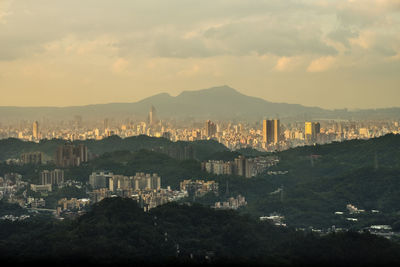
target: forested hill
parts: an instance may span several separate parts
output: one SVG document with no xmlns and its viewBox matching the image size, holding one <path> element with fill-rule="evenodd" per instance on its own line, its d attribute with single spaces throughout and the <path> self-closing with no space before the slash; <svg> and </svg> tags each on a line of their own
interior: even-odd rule
<svg viewBox="0 0 400 267">
<path fill-rule="evenodd" d="M 360 167 L 365 166 L 382 166 L 396 168 L 400 166 L 400 135 L 389 134 L 378 138 L 373 138 L 366 140 L 353 140 L 341 142 L 335 142 L 330 144 L 300 147 L 281 152 L 278 154 L 285 162 L 295 158 L 304 157 L 309 164 L 311 161 L 310 156 L 313 155 L 318 162 L 334 162 L 339 165 Z"/>
<path fill-rule="evenodd" d="M 248 204 L 242 211 L 257 216 L 265 216 L 276 212 L 285 216 L 285 223 L 291 226 L 300 227 L 312 226 L 326 229 L 333 225 L 350 229 L 360 229 L 376 224 L 387 224 L 392 226 L 396 231 L 400 230 L 399 208 L 400 196 L 400 135 L 387 135 L 382 137 L 366 140 L 355 140 L 323 145 L 300 147 L 276 153 L 280 160 L 279 164 L 267 170 L 274 172 L 282 172 L 286 174 L 272 175 L 265 172 L 251 179 L 230 175 L 213 175 L 201 171 L 200 163 L 194 160 L 184 161 L 153 151 L 145 151 L 140 148 L 149 150 L 167 146 L 174 148 L 183 145 L 195 146 L 197 159 L 219 159 L 230 160 L 238 155 L 215 141 L 181 142 L 174 143 L 164 139 L 141 136 L 124 139 L 112 137 L 99 141 L 84 141 L 91 151 L 102 155 L 79 167 L 65 170 L 65 179 L 76 179 L 86 183 L 91 172 L 98 170 L 109 170 L 115 173 L 131 176 L 137 172 L 156 173 L 162 175 L 162 185 L 178 189 L 179 183 L 185 179 L 198 179 L 213 180 L 219 183 L 220 199 L 211 199 L 205 203 L 212 205 L 216 201 L 225 201 L 227 197 L 241 195 L 245 196 Z M 43 141 L 39 144 L 10 139 L 0 141 L 0 154 L 17 156 L 23 151 L 55 151 L 56 146 L 66 141 L 60 140 Z M 38 171 L 49 166 L 23 166 L 0 164 L 0 175 L 13 172 L 22 174 L 25 180 L 38 183 Z M 348 203 L 367 211 L 356 216 L 357 222 L 351 222 L 346 219 L 349 215 L 345 208 Z M 335 211 L 346 212 L 342 217 L 335 215 Z M 243 149 L 242 154 L 252 154 Z M 381 212 L 372 214 L 373 209 Z M 277 191 L 283 194 L 272 194 Z"/>
<path fill-rule="evenodd" d="M 151 137 L 144 135 L 125 138 L 123 139 L 117 136 L 113 136 L 100 140 L 96 140 L 74 141 L 73 144 L 85 144 L 91 153 L 99 155 L 110 152 L 125 150 L 132 151 L 138 151 L 142 149 L 153 150 L 164 153 L 176 158 L 181 159 L 183 154 L 190 148 L 193 152 L 194 158 L 201 160 L 208 157 L 214 153 L 228 150 L 225 146 L 213 140 L 205 140 L 190 142 L 179 141 L 175 143 L 164 138 Z M 0 140 L 0 160 L 5 160 L 11 158 L 19 158 L 22 153 L 27 152 L 39 151 L 44 153 L 50 158 L 54 157 L 57 146 L 61 145 L 68 142 L 60 139 L 42 140 L 38 143 L 25 141 L 13 138 L 6 139 Z"/>
<path fill-rule="evenodd" d="M 284 214 L 288 223 L 300 227 L 305 227 L 310 225 L 318 227 L 327 227 L 334 225 L 349 228 L 359 229 L 375 224 L 389 224 L 398 230 L 400 223 L 399 215 L 400 187 L 400 135 L 387 135 L 382 137 L 366 140 L 354 140 L 345 142 L 295 148 L 278 153 L 281 162 L 270 170 L 275 171 L 288 171 L 286 175 L 268 176 L 263 176 L 258 179 L 267 179 L 274 189 L 284 188 L 282 194 L 277 195 L 263 194 L 254 194 L 238 188 L 237 192 L 255 199 L 249 203 L 248 209 L 255 213 L 260 215 L 278 212 Z M 359 221 L 350 222 L 339 216 L 334 214 L 337 210 L 345 213 L 349 217 L 346 207 L 348 203 L 367 211 L 358 215 L 351 215 Z M 371 214 L 371 210 L 379 210 L 379 213 Z"/>
<path fill-rule="evenodd" d="M 58 266 L 77 263 L 108 265 L 123 264 L 157 265 L 166 264 L 232 264 L 236 265 L 240 263 L 275 266 L 308 266 L 313 265 L 334 266 L 371 266 L 377 264 L 400 264 L 400 245 L 369 234 L 341 233 L 321 237 L 284 228 L 278 228 L 266 222 L 260 222 L 232 211 L 217 211 L 197 205 L 188 206 L 171 203 L 154 209 L 147 213 L 143 212 L 132 199 L 108 198 L 95 205 L 90 212 L 76 220 L 59 222 L 37 218 L 29 222 L 18 222 L 0 221 L 0 251 L 3 263 L 47 262 Z"/>
</svg>

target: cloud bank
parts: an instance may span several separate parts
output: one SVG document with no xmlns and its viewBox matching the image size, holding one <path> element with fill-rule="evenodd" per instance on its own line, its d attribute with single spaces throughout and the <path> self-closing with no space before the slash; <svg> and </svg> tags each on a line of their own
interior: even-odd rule
<svg viewBox="0 0 400 267">
<path fill-rule="evenodd" d="M 260 96 L 272 101 L 289 102 L 328 107 L 371 107 L 396 105 L 392 98 L 400 95 L 394 88 L 400 81 L 395 74 L 400 68 L 400 0 L 392 0 L 205 0 L 201 1 L 187 0 L 108 1 L 104 0 L 67 1 L 55 0 L 6 0 L 0 2 L 0 86 L 5 95 L 0 105 L 64 105 L 119 101 L 126 100 L 134 101 L 151 94 L 166 91 L 175 94 L 185 89 L 195 89 L 222 84 L 229 84 L 248 94 Z M 341 94 L 342 99 L 322 99 L 322 95 L 334 91 Z M 78 99 L 71 96 L 71 92 L 83 92 Z M 378 98 L 374 97 L 374 89 L 379 91 Z M 44 99 L 33 92 L 48 96 Z"/>
</svg>

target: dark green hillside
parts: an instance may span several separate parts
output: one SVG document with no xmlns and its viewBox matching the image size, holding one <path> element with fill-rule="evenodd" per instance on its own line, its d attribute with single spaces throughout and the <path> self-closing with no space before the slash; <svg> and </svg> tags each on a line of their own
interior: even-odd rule
<svg viewBox="0 0 400 267">
<path fill-rule="evenodd" d="M 34 262 L 42 262 L 60 265 L 79 263 L 98 265 L 133 264 L 145 265 L 214 263 L 219 264 L 249 264 L 290 266 L 309 265 L 362 266 L 380 264 L 390 264 L 395 265 L 400 263 L 400 246 L 387 240 L 367 234 L 347 233 L 329 235 L 323 237 L 283 228 L 277 228 L 267 223 L 257 221 L 232 211 L 216 211 L 197 205 L 190 206 L 174 204 L 165 205 L 144 213 L 132 199 L 108 198 L 93 206 L 91 211 L 74 221 L 54 221 L 37 218 L 21 222 L 0 221 L 0 252 L 3 264 Z"/>
<path fill-rule="evenodd" d="M 283 193 L 275 195 L 265 194 L 256 196 L 257 201 L 249 203 L 249 209 L 256 214 L 262 215 L 276 211 L 285 215 L 289 223 L 303 227 L 309 225 L 327 227 L 339 223 L 338 217 L 334 215 L 334 211 L 346 211 L 346 205 L 350 203 L 361 209 L 370 210 L 378 210 L 385 213 L 386 223 L 390 224 L 399 219 L 398 215 L 400 211 L 398 204 L 400 199 L 400 135 L 388 135 L 383 137 L 369 140 L 357 140 L 325 145 L 302 147 L 278 153 L 281 162 L 272 170 L 290 171 L 287 175 L 270 176 L 266 175 L 262 177 L 268 180 L 276 190 L 283 186 Z M 357 227 L 366 226 L 374 222 L 374 220 L 361 220 Z M 353 223 L 342 226 L 355 226 Z M 382 222 L 380 217 L 376 221 Z"/>
<path fill-rule="evenodd" d="M 214 153 L 228 150 L 225 146 L 213 140 L 206 140 L 191 142 L 182 142 L 184 141 L 174 142 L 170 141 L 164 138 L 149 137 L 144 135 L 139 135 L 123 139 L 117 136 L 113 136 L 100 140 L 95 140 L 75 141 L 74 144 L 85 144 L 91 153 L 99 155 L 109 152 L 124 150 L 134 151 L 138 151 L 142 149 L 158 151 L 177 159 L 194 158 L 201 160 L 207 159 Z M 10 138 L 6 139 L 0 140 L 0 161 L 12 158 L 19 158 L 21 154 L 25 152 L 40 151 L 47 155 L 50 158 L 54 158 L 55 153 L 58 146 L 63 144 L 67 141 L 58 139 L 46 140 L 42 140 L 38 143 L 23 141 L 18 139 Z"/>
<path fill-rule="evenodd" d="M 239 194 L 245 196 L 248 204 L 242 211 L 256 217 L 278 212 L 285 216 L 285 222 L 292 226 L 301 227 L 311 226 L 325 228 L 335 225 L 339 227 L 358 229 L 374 224 L 389 224 L 393 226 L 400 221 L 400 209 L 398 204 L 400 199 L 400 135 L 388 135 L 383 137 L 367 140 L 356 140 L 324 145 L 301 147 L 277 153 L 281 163 L 269 170 L 274 171 L 288 171 L 288 174 L 272 175 L 265 173 L 250 179 L 232 175 L 218 176 L 201 171 L 199 160 L 180 160 L 167 155 L 160 150 L 160 143 L 171 147 L 189 144 L 205 158 L 212 159 L 233 160 L 239 152 L 231 152 L 215 141 L 183 142 L 174 143 L 164 139 L 141 136 L 124 139 L 113 137 L 99 141 L 86 141 L 86 144 L 97 152 L 113 150 L 105 153 L 78 168 L 65 169 L 66 179 L 77 179 L 86 183 L 91 172 L 98 170 L 108 170 L 118 174 L 131 176 L 138 172 L 161 174 L 163 187 L 169 185 L 177 189 L 183 179 L 197 179 L 214 180 L 219 183 L 219 198 L 209 197 L 197 200 L 202 203 L 213 204 L 213 202 L 225 200 L 231 196 L 235 197 Z M 0 163 L 0 177 L 9 172 L 21 173 L 26 181 L 38 182 L 39 171 L 44 168 L 54 168 L 54 166 L 12 166 Z M 1 141 L 6 151 L 17 151 L 23 147 L 38 146 L 49 147 L 62 140 L 52 140 L 37 144 L 11 139 Z M 347 213 L 341 217 L 333 214 L 337 211 L 346 211 L 346 204 L 351 204 L 368 212 L 355 216 L 360 220 L 356 223 L 346 221 L 345 217 L 352 217 Z M 255 154 L 250 150 L 243 150 L 242 153 Z M 371 214 L 371 210 L 380 210 L 378 214 Z M 157 151 L 149 151 L 157 145 Z M 227 184 L 230 190 L 227 194 Z"/>
<path fill-rule="evenodd" d="M 278 153 L 282 161 L 281 167 L 290 167 L 298 170 L 302 169 L 315 172 L 317 171 L 324 172 L 328 174 L 333 171 L 338 171 L 370 166 L 373 167 L 377 161 L 378 167 L 383 166 L 394 168 L 400 167 L 400 135 L 389 134 L 383 137 L 364 140 L 355 140 L 340 142 L 335 142 L 331 144 L 300 147 Z M 311 155 L 317 155 L 322 156 L 315 160 L 314 168 L 311 168 Z M 297 165 L 302 162 L 302 166 Z"/>
</svg>

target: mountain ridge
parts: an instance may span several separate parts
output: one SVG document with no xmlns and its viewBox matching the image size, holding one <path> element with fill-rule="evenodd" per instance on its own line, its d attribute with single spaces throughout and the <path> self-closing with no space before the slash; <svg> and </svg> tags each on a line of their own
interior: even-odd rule
<svg viewBox="0 0 400 267">
<path fill-rule="evenodd" d="M 38 120 L 42 118 L 61 120 L 59 119 L 67 119 L 71 120 L 75 115 L 81 115 L 86 119 L 119 118 L 126 118 L 145 119 L 151 106 L 155 107 L 161 119 L 171 118 L 180 119 L 188 118 L 197 119 L 249 120 L 256 121 L 269 117 L 278 117 L 282 119 L 305 120 L 310 120 L 314 118 L 323 118 L 332 119 L 336 118 L 345 119 L 356 119 L 365 117 L 364 113 L 373 118 L 400 118 L 400 108 L 360 110 L 355 111 L 341 110 L 331 110 L 318 107 L 303 106 L 299 104 L 279 103 L 271 102 L 262 98 L 246 95 L 235 89 L 227 85 L 223 85 L 205 89 L 190 91 L 184 91 L 174 97 L 167 93 L 160 93 L 143 99 L 136 102 L 128 102 L 95 104 L 80 106 L 54 107 L 26 107 L 4 106 L 0 106 L 0 120 L 4 121 L 21 120 Z"/>
</svg>

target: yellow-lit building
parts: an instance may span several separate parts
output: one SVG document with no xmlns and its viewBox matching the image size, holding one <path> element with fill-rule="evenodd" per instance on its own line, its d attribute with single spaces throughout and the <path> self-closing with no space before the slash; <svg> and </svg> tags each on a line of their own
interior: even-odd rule
<svg viewBox="0 0 400 267">
<path fill-rule="evenodd" d="M 34 139 L 36 140 L 39 139 L 39 124 L 36 120 L 33 124 L 32 134 Z"/>
<path fill-rule="evenodd" d="M 266 144 L 275 144 L 279 143 L 280 139 L 280 120 L 276 119 L 272 120 L 263 120 L 263 142 Z"/>
<path fill-rule="evenodd" d="M 305 122 L 305 136 L 306 140 L 311 141 L 316 141 L 317 137 L 317 133 L 318 135 L 320 132 L 320 123 L 316 122 Z"/>
</svg>

